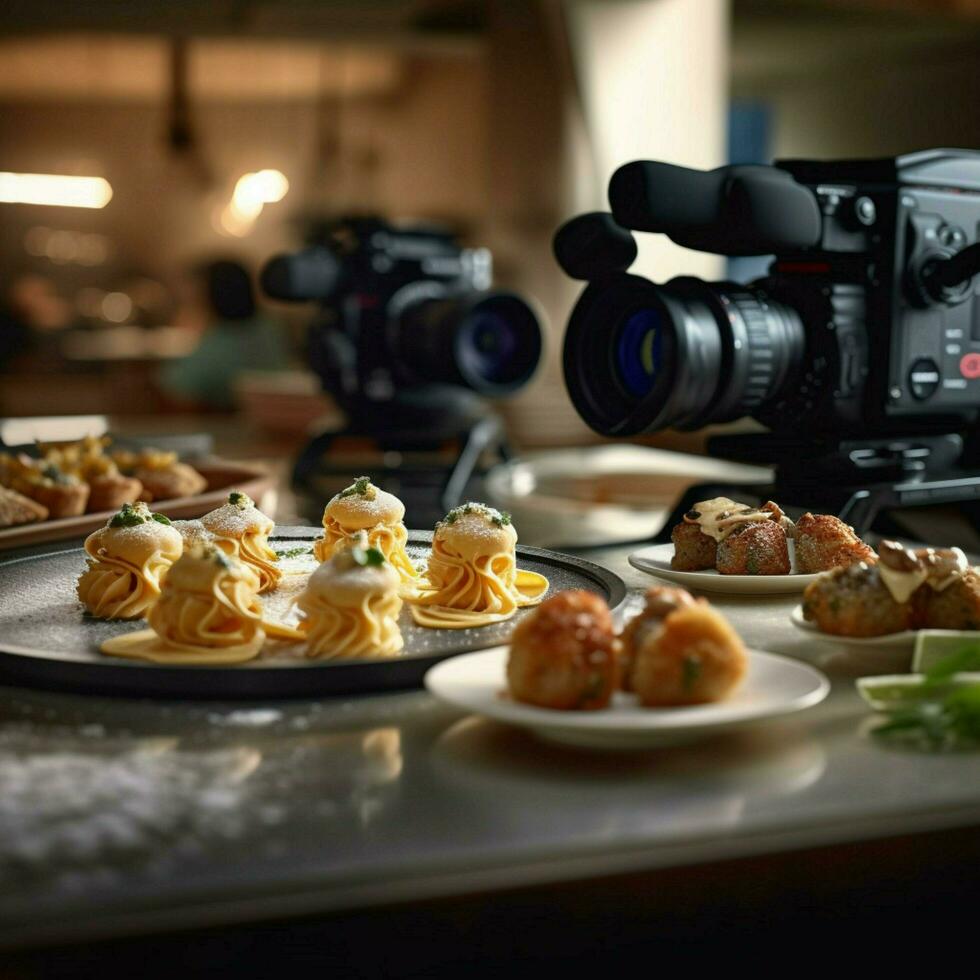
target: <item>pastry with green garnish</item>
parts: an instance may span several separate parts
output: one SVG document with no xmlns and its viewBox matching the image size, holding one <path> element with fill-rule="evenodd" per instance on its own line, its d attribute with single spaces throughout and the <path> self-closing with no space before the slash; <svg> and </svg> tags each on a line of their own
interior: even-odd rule
<svg viewBox="0 0 980 980">
<path fill-rule="evenodd" d="M 406 550 L 408 534 L 404 523 L 405 507 L 398 498 L 374 485 L 368 476 L 361 476 L 331 499 L 326 506 L 323 516 L 323 536 L 314 543 L 314 553 L 318 561 L 323 562 L 351 544 L 361 532 L 366 533 L 370 547 L 377 549 L 398 573 L 404 582 L 413 582 L 417 574 Z"/>
<path fill-rule="evenodd" d="M 278 565 L 278 556 L 269 543 L 269 538 L 275 528 L 274 522 L 257 508 L 253 500 L 244 491 L 232 490 L 225 504 L 203 516 L 200 520 L 202 527 L 213 536 L 215 544 L 227 554 L 237 558 L 254 569 L 259 577 L 260 584 L 259 593 L 265 593 L 276 588 L 282 577 L 282 571 Z"/>
<path fill-rule="evenodd" d="M 128 619 L 143 616 L 160 595 L 161 585 L 172 564 L 181 557 L 184 540 L 165 515 L 153 513 L 145 503 L 126 504 L 101 528 L 89 535 L 85 542 L 85 549 L 88 556 L 86 567 L 77 584 L 77 594 L 88 612 L 97 618 L 114 619 Z"/>
</svg>

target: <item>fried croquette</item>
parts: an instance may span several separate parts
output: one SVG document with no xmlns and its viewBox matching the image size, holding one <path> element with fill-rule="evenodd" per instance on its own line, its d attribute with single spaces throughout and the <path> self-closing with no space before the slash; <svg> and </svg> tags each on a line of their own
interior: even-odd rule
<svg viewBox="0 0 980 980">
<path fill-rule="evenodd" d="M 911 629 L 913 614 L 912 604 L 896 602 L 882 580 L 877 566 L 862 562 L 852 565 L 836 568 L 809 584 L 804 592 L 802 608 L 804 618 L 813 623 L 823 632 L 835 635 L 857 637 L 879 636 Z"/>
<path fill-rule="evenodd" d="M 518 624 L 513 633 L 507 667 L 507 676 L 510 693 L 515 700 L 540 707 L 563 710 L 594 710 L 608 706 L 619 681 L 619 642 L 615 635 L 612 618 L 607 605 L 599 596 L 583 590 L 567 590 L 545 601 Z"/>
<path fill-rule="evenodd" d="M 687 591 L 681 588 L 661 586 L 653 586 L 646 591 L 644 609 L 628 623 L 621 634 L 620 665 L 620 682 L 624 690 L 632 690 L 631 674 L 635 653 L 649 631 L 659 629 L 665 616 L 679 609 L 705 603 L 704 599 L 696 599 Z"/>
<path fill-rule="evenodd" d="M 632 672 L 632 687 L 642 704 L 651 707 L 662 707 L 690 705 L 719 701 L 730 695 L 742 680 L 747 670 L 747 653 L 738 635 L 723 616 L 705 603 L 682 606 L 668 614 L 658 629 L 645 630 L 639 635 Z"/>
<path fill-rule="evenodd" d="M 791 571 L 786 532 L 782 526 L 774 521 L 763 521 L 744 525 L 730 533 L 717 547 L 717 569 L 722 575 L 786 575 Z"/>
<path fill-rule="evenodd" d="M 970 568 L 946 587 L 938 591 L 927 585 L 918 587 L 911 600 L 913 625 L 918 628 L 980 631 L 980 575 L 976 569 Z"/>
<path fill-rule="evenodd" d="M 673 527 L 671 537 L 674 547 L 674 553 L 671 560 L 671 568 L 680 571 L 698 571 L 715 568 L 717 551 L 718 546 L 714 539 L 703 533 L 697 524 L 682 522 Z"/>
<path fill-rule="evenodd" d="M 872 549 L 856 535 L 853 529 L 835 516 L 806 513 L 796 522 L 795 551 L 797 571 L 802 574 L 812 574 L 861 562 L 874 563 L 877 559 Z"/>
</svg>

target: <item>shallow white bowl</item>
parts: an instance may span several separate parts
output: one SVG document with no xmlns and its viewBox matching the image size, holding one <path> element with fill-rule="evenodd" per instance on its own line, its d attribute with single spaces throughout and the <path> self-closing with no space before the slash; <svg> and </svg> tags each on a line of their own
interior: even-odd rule
<svg viewBox="0 0 980 980">
<path fill-rule="evenodd" d="M 762 651 L 750 650 L 746 680 L 734 696 L 723 702 L 687 707 L 653 709 L 640 706 L 635 696 L 619 693 L 610 708 L 594 711 L 562 711 L 540 708 L 512 701 L 507 694 L 506 667 L 508 648 L 504 646 L 481 652 L 462 655 L 435 665 L 425 676 L 425 686 L 435 697 L 449 704 L 495 720 L 527 728 L 542 738 L 567 744 L 597 748 L 647 748 L 690 741 L 742 725 L 803 710 L 822 701 L 831 688 L 823 673 L 801 662 Z"/>
<path fill-rule="evenodd" d="M 914 648 L 918 631 L 911 630 L 871 637 L 848 637 L 823 632 L 813 623 L 806 620 L 803 615 L 802 605 L 796 605 L 789 616 L 794 626 L 801 631 L 831 643 L 838 643 L 849 647 L 871 649 L 901 651 L 911 653 Z"/>
</svg>

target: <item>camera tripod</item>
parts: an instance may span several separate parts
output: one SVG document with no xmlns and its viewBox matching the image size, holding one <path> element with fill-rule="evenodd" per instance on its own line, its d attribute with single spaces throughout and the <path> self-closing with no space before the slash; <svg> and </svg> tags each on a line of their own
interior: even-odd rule
<svg viewBox="0 0 980 980">
<path fill-rule="evenodd" d="M 709 455 L 762 465 L 775 463 L 773 483 L 748 485 L 700 484 L 687 489 L 656 538 L 659 543 L 669 541 L 672 529 L 697 502 L 719 496 L 762 502 L 770 498 L 791 511 L 804 510 L 834 514 L 862 535 L 873 528 L 883 534 L 900 535 L 905 533 L 887 513 L 893 509 L 946 504 L 976 504 L 980 499 L 980 466 L 969 468 L 963 464 L 964 438 L 955 434 L 873 440 L 835 439 L 809 442 L 767 434 L 713 437 L 707 441 Z M 976 527 L 979 509 L 968 505 L 968 514 Z"/>
<path fill-rule="evenodd" d="M 402 497 L 413 526 L 430 526 L 463 501 L 480 471 L 482 458 L 492 452 L 500 462 L 512 458 L 502 419 L 482 399 L 465 389 L 452 386 L 435 385 L 397 391 L 391 399 L 380 401 L 361 398 L 344 406 L 348 417 L 346 426 L 317 434 L 304 448 L 294 464 L 292 482 L 295 489 L 320 505 L 334 493 L 337 479 L 349 480 L 352 475 L 350 466 L 331 465 L 329 457 L 343 440 L 368 445 L 381 456 L 382 465 L 365 467 L 377 485 Z"/>
</svg>

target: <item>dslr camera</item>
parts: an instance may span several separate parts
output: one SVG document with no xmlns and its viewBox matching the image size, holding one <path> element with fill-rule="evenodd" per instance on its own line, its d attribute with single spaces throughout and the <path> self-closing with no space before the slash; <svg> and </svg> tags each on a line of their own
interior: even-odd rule
<svg viewBox="0 0 980 980">
<path fill-rule="evenodd" d="M 555 255 L 567 274 L 588 283 L 571 314 L 564 345 L 564 373 L 571 400 L 587 424 L 605 436 L 631 436 L 671 427 L 689 430 L 750 415 L 772 430 L 765 448 L 742 457 L 787 463 L 834 449 L 853 470 L 889 455 L 900 459 L 899 472 L 953 463 L 964 446 L 959 434 L 975 426 L 980 408 L 980 301 L 973 277 L 980 268 L 980 152 L 940 148 L 887 159 L 820 161 L 783 160 L 772 166 L 731 166 L 705 172 L 649 161 L 630 162 L 615 172 L 608 187 L 611 211 L 572 218 L 555 235 Z M 774 255 L 768 276 L 746 285 L 681 277 L 660 285 L 626 271 L 638 253 L 631 231 L 660 232 L 684 247 L 730 256 Z"/>
<path fill-rule="evenodd" d="M 415 425 L 420 431 L 447 421 L 455 406 L 466 404 L 467 392 L 495 398 L 513 394 L 531 378 L 541 357 L 542 335 L 537 316 L 528 303 L 513 293 L 491 290 L 492 258 L 487 248 L 462 248 L 450 234 L 428 227 L 399 228 L 377 218 L 349 218 L 329 223 L 318 231 L 315 244 L 296 253 L 276 256 L 265 265 L 260 279 L 266 293 L 284 301 L 319 301 L 321 311 L 310 327 L 308 348 L 311 365 L 354 425 L 368 432 L 388 432 Z"/>
</svg>

